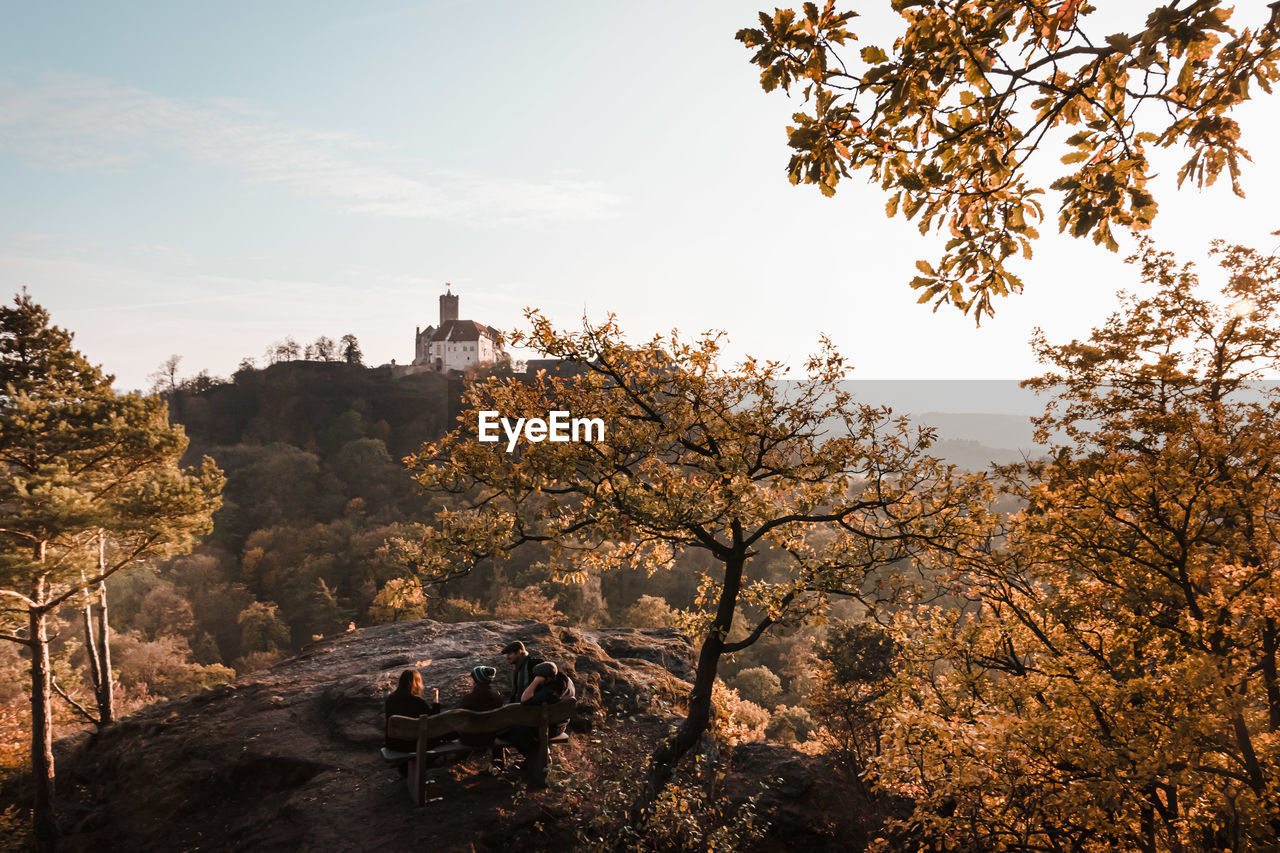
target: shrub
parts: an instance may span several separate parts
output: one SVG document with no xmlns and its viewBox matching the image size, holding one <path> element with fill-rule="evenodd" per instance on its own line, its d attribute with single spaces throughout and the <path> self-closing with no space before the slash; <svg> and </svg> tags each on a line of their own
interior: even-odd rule
<svg viewBox="0 0 1280 853">
<path fill-rule="evenodd" d="M 769 828 L 757 811 L 757 797 L 730 801 L 724 788 L 725 776 L 712 759 L 700 754 L 691 769 L 680 768 L 653 805 L 643 830 L 638 832 L 629 825 L 628 812 L 634 793 L 635 780 L 644 772 L 643 754 L 621 750 L 606 743 L 586 746 L 585 765 L 599 769 L 600 773 L 573 774 L 563 781 L 569 799 L 579 804 L 575 809 L 576 841 L 572 848 L 589 853 L 665 853 L 669 851 L 734 851 L 748 848 Z M 717 683 L 717 708 L 724 704 L 718 693 L 728 690 Z"/>
<path fill-rule="evenodd" d="M 677 617 L 675 612 L 661 596 L 641 595 L 637 601 L 623 611 L 620 623 L 624 626 L 638 628 L 661 628 L 675 625 Z"/>
<path fill-rule="evenodd" d="M 771 740 L 785 744 L 792 744 L 807 741 L 817 729 L 817 725 L 808 711 L 804 708 L 780 705 L 772 713 L 770 721 L 765 730 L 766 736 Z"/>
<path fill-rule="evenodd" d="M 220 664 L 202 665 L 194 661 L 186 640 L 166 635 L 150 641 L 142 639 L 136 632 L 127 632 L 117 636 L 112 644 L 120 686 L 127 689 L 145 686 L 147 692 L 157 697 L 171 698 L 191 693 L 235 678 L 234 670 Z"/>
<path fill-rule="evenodd" d="M 741 671 L 733 680 L 733 685 L 743 698 L 765 708 L 775 707 L 782 693 L 781 682 L 778 676 L 765 666 L 758 666 Z"/>
<path fill-rule="evenodd" d="M 762 740 L 770 718 L 769 712 L 758 705 L 742 698 L 736 690 L 728 687 L 718 679 L 714 684 L 712 697 L 715 711 L 713 726 L 717 739 L 729 745 L 734 745 L 742 742 Z"/>
<path fill-rule="evenodd" d="M 839 756 L 860 775 L 866 770 L 869 759 L 881 752 L 882 721 L 888 712 L 884 704 L 900 647 L 886 630 L 873 623 L 834 623 L 826 641 L 818 645 L 817 654 L 821 663 L 818 683 L 811 693 L 810 706 L 816 719 L 824 726 Z"/>
<path fill-rule="evenodd" d="M 498 619 L 524 619 L 554 624 L 563 620 L 563 614 L 557 609 L 555 601 L 549 597 L 536 585 L 530 585 L 517 590 L 508 591 L 498 602 L 494 609 L 494 616 Z"/>
</svg>

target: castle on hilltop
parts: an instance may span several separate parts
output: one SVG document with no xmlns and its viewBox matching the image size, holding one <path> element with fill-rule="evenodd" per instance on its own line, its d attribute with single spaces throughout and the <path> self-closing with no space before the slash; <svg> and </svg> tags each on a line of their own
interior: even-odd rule
<svg viewBox="0 0 1280 853">
<path fill-rule="evenodd" d="M 412 366 L 418 369 L 439 372 L 464 371 L 473 366 L 493 364 L 507 358 L 498 329 L 470 320 L 459 320 L 459 297 L 451 293 L 450 285 L 446 283 L 447 292 L 439 297 L 439 325 L 415 330 L 415 355 Z"/>
</svg>

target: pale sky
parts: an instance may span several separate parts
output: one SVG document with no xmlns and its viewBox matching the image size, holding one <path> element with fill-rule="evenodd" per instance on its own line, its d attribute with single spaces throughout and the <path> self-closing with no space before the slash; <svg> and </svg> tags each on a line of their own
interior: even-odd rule
<svg viewBox="0 0 1280 853">
<path fill-rule="evenodd" d="M 171 354 L 183 355 L 182 372 L 229 375 L 244 356 L 257 357 L 276 339 L 357 334 L 370 364 L 411 361 L 414 328 L 434 323 L 446 280 L 461 297 L 461 316 L 509 330 L 532 305 L 566 326 L 613 311 L 628 332 L 725 330 L 733 353 L 801 362 L 823 332 L 832 337 L 863 378 L 1022 378 L 1037 370 L 1026 341 L 1037 324 L 1055 340 L 1083 336 L 1114 306 L 1113 291 L 1137 283 L 1122 258 L 1086 242 L 1054 237 L 1020 270 L 1027 293 L 1003 301 L 981 329 L 954 310 L 917 305 L 906 283 L 929 246 L 910 222 L 884 219 L 882 192 L 854 178 L 831 200 L 787 182 L 784 125 L 796 103 L 762 92 L 748 53 L 732 37 L 763 5 L 752 2 L 331 2 L 5 3 L 0 38 L 0 277 L 9 295 L 25 287 L 125 389 L 138 387 Z M 1216 235 L 1275 251 L 1280 166 L 1280 101 L 1256 101 L 1238 115 L 1258 164 L 1245 169 L 1245 201 L 1222 186 L 1164 194 L 1154 238 L 1195 258 Z M 887 42 L 873 19 L 858 28 L 865 42 Z"/>
</svg>

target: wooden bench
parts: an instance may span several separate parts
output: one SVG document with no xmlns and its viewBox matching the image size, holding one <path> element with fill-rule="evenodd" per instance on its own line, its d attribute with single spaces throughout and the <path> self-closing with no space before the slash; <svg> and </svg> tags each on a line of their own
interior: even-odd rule
<svg viewBox="0 0 1280 853">
<path fill-rule="evenodd" d="M 511 726 L 533 726 L 539 734 L 539 745 L 528 759 L 527 769 L 530 779 L 537 784 L 545 784 L 550 745 L 568 743 L 569 737 L 566 733 L 552 737 L 548 731 L 551 727 L 568 721 L 576 705 L 576 699 L 566 699 L 550 705 L 530 705 L 510 704 L 491 711 L 479 712 L 457 709 L 437 714 L 418 717 L 392 716 L 387 720 L 387 736 L 394 739 L 416 741 L 416 752 L 398 752 L 382 747 L 383 758 L 392 763 L 409 763 L 408 790 L 415 804 L 420 805 L 425 801 L 426 768 L 437 759 L 480 751 L 513 746 L 503 739 L 495 739 L 493 745 L 474 747 L 454 741 L 428 746 L 432 741 L 448 735 L 463 734 L 494 734 Z"/>
</svg>

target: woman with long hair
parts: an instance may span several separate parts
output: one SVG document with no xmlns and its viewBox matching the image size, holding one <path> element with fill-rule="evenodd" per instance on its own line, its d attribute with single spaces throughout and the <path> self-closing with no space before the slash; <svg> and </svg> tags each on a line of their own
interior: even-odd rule
<svg viewBox="0 0 1280 853">
<path fill-rule="evenodd" d="M 384 708 L 386 721 L 392 716 L 420 717 L 425 714 L 434 714 L 440 711 L 438 688 L 432 688 L 432 698 L 429 703 L 423 696 L 423 681 L 417 669 L 406 669 L 401 673 L 397 687 L 386 699 Z M 393 739 L 388 736 L 385 740 L 386 747 L 392 750 L 403 752 L 413 752 L 416 748 L 416 742 L 412 741 Z"/>
</svg>

